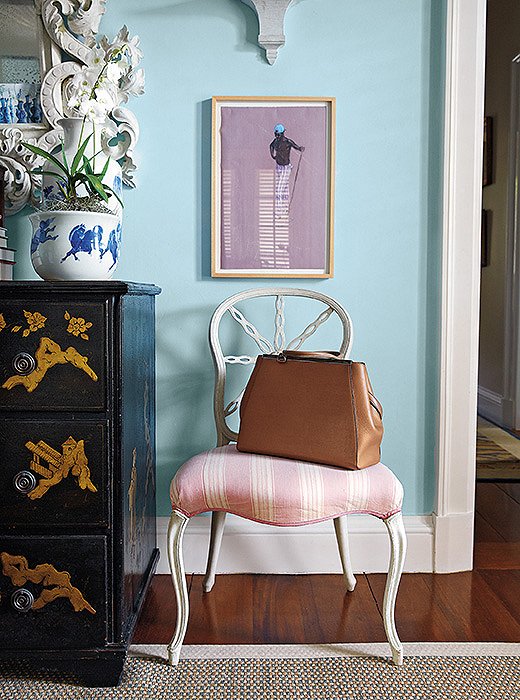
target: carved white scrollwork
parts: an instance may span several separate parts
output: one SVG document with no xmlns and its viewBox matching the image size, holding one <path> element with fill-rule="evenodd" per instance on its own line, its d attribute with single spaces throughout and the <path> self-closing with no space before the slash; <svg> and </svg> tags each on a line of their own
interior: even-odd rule
<svg viewBox="0 0 520 700">
<path fill-rule="evenodd" d="M 27 130 L 23 130 L 14 126 L 10 126 L 3 129 L 0 134 L 0 162 L 4 167 L 6 171 L 4 175 L 5 187 L 6 213 L 13 214 L 19 211 L 28 203 L 36 203 L 36 198 L 30 172 L 38 164 L 39 158 L 30 152 L 22 144 L 23 140 L 43 148 L 52 148 L 57 145 L 60 133 L 54 130 L 47 132 L 44 128 L 39 130 L 35 129 L 35 135 L 28 135 Z"/>
<path fill-rule="evenodd" d="M 92 0 L 36 0 L 36 5 L 40 10 L 44 28 L 54 43 L 60 47 L 65 53 L 75 58 L 83 64 L 88 64 L 92 53 L 91 45 L 98 30 L 101 17 L 105 11 L 105 0 L 99 0 L 92 2 Z M 85 38 L 84 43 L 75 37 L 72 32 Z M 66 24 L 64 18 L 68 19 Z"/>
<path fill-rule="evenodd" d="M 10 208 L 15 211 L 21 210 L 29 198 L 31 193 L 31 180 L 27 169 L 13 158 L 3 156 L 0 160 L 5 169 L 4 174 L 4 181 L 6 186 L 6 190 L 9 194 Z"/>
<path fill-rule="evenodd" d="M 54 129 L 58 129 L 58 120 L 64 117 L 64 111 L 62 105 L 62 87 L 65 82 L 81 70 L 80 64 L 69 61 L 55 66 L 43 77 L 40 93 L 40 97 L 42 106 L 42 110 L 48 122 Z"/>
<path fill-rule="evenodd" d="M 139 125 L 137 119 L 131 110 L 123 107 L 116 107 L 112 112 L 112 120 L 105 130 L 105 137 L 108 142 L 115 138 L 116 142 L 116 146 L 111 146 L 107 143 L 104 150 L 111 155 L 111 157 L 119 161 L 123 158 L 122 166 L 123 172 L 123 180 L 126 185 L 133 188 L 135 185 L 133 178 L 134 173 L 137 168 L 134 159 L 134 149 L 139 137 Z"/>
<path fill-rule="evenodd" d="M 37 202 L 37 184 L 32 180 L 30 171 L 43 163 L 42 159 L 32 154 L 20 144 L 24 141 L 44 147 L 58 145 L 63 132 L 56 122 L 63 117 L 78 116 L 67 104 L 70 93 L 71 78 L 93 62 L 97 45 L 96 38 L 101 18 L 105 11 L 106 0 L 34 0 L 39 26 L 42 82 L 40 96 L 43 119 L 43 124 L 0 125 L 0 163 L 7 169 L 5 197 L 7 216 L 18 212 L 27 204 Z M 123 173 L 123 182 L 130 187 L 135 187 L 133 178 L 136 167 L 134 150 L 139 137 L 139 127 L 136 117 L 128 108 L 119 106 L 111 111 L 105 126 L 105 142 L 110 141 L 112 145 L 106 146 L 111 156 L 120 162 Z M 126 42 L 131 43 L 134 53 L 138 53 L 138 38 L 128 38 L 128 31 L 125 26 L 116 38 L 119 43 Z M 120 103 L 126 102 L 130 94 L 137 94 L 135 84 L 127 84 L 119 90 Z M 109 46 L 107 38 L 103 37 L 100 42 L 103 47 Z M 139 76 L 141 89 L 143 80 L 142 72 Z M 63 54 L 69 55 L 70 60 L 63 60 Z"/>
</svg>

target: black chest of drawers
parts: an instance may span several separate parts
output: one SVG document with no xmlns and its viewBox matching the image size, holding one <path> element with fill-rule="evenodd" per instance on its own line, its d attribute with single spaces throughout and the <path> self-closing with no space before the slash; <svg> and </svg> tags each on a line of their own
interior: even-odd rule
<svg viewBox="0 0 520 700">
<path fill-rule="evenodd" d="M 145 592 L 158 560 L 155 529 L 155 378 L 154 301 L 160 290 L 155 286 L 121 282 L 10 282 L 0 284 L 0 659 L 23 660 L 25 664 L 70 670 L 89 685 L 116 685 L 121 674 L 127 649 Z"/>
</svg>

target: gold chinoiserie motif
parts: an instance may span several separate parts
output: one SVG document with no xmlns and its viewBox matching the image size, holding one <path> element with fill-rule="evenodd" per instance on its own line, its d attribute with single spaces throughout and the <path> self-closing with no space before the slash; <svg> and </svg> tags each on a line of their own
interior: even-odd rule
<svg viewBox="0 0 520 700">
<path fill-rule="evenodd" d="M 69 573 L 65 571 L 59 572 L 50 564 L 46 563 L 37 565 L 34 569 L 29 568 L 27 559 L 21 555 L 12 555 L 2 551 L 0 555 L 3 574 L 10 579 L 13 585 L 19 587 L 24 585 L 28 582 L 45 586 L 32 605 L 32 609 L 40 609 L 60 597 L 68 598 L 76 612 L 86 610 L 94 615 L 97 611 L 90 605 L 78 588 L 72 586 Z"/>
<path fill-rule="evenodd" d="M 84 440 L 77 441 L 70 436 L 62 446 L 62 454 L 41 440 L 36 444 L 30 441 L 25 444 L 26 448 L 32 452 L 33 456 L 29 468 L 42 476 L 37 486 L 27 494 L 30 499 L 34 500 L 42 497 L 49 489 L 68 477 L 70 473 L 77 478 L 79 487 L 83 490 L 87 489 L 92 492 L 98 492 L 90 478 L 90 471 L 84 447 Z M 44 459 L 48 466 L 44 466 L 39 460 Z"/>
<path fill-rule="evenodd" d="M 20 375 L 14 375 L 7 379 L 1 387 L 9 390 L 18 385 L 24 386 L 29 393 L 35 390 L 42 380 L 49 369 L 58 364 L 65 364 L 69 363 L 85 372 L 93 381 L 97 381 L 98 377 L 94 371 L 88 366 L 88 358 L 81 355 L 74 347 L 68 347 L 64 352 L 59 345 L 48 337 L 42 337 L 38 348 L 35 353 L 36 363 L 36 368 L 31 373 L 24 376 Z"/>
<path fill-rule="evenodd" d="M 24 310 L 24 314 L 27 324 L 27 328 L 23 330 L 22 337 L 27 337 L 31 332 L 35 332 L 43 328 L 44 328 L 47 317 L 43 316 L 40 312 L 31 312 Z M 18 325 L 14 325 L 10 332 L 19 332 L 23 326 Z"/>
<path fill-rule="evenodd" d="M 137 468 L 136 464 L 137 456 L 137 451 L 134 446 L 132 453 L 132 465 L 130 481 L 128 492 L 128 503 L 130 518 L 130 525 L 129 523 L 131 550 L 133 555 L 137 542 L 136 506 L 137 476 Z"/>
<path fill-rule="evenodd" d="M 64 317 L 68 322 L 67 332 L 77 337 L 78 336 L 85 340 L 89 339 L 87 332 L 93 325 L 92 322 L 87 321 L 81 317 L 75 317 L 71 316 L 69 312 L 65 311 Z"/>
</svg>

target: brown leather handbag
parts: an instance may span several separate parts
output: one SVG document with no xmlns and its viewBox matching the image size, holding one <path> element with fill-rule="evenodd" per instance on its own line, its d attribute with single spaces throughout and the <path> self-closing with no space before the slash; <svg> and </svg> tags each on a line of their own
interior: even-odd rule
<svg viewBox="0 0 520 700">
<path fill-rule="evenodd" d="M 380 444 L 383 436 L 382 407 L 374 395 L 364 363 L 339 359 L 335 353 L 327 352 L 308 353 L 286 350 L 278 355 L 263 355 L 258 357 L 243 396 L 240 411 L 241 418 L 237 449 L 244 452 L 258 453 L 354 469 L 367 467 L 380 461 Z"/>
</svg>

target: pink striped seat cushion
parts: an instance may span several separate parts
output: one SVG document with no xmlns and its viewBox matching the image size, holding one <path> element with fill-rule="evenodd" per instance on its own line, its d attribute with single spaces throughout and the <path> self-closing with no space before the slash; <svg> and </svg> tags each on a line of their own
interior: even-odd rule
<svg viewBox="0 0 520 700">
<path fill-rule="evenodd" d="M 368 513 L 383 519 L 401 510 L 403 494 L 402 485 L 390 469 L 380 463 L 361 470 L 349 470 L 312 463 L 239 452 L 234 443 L 199 454 L 187 461 L 177 472 L 171 482 L 170 495 L 173 508 L 190 517 L 206 511 L 225 511 L 253 520 L 274 525 L 289 526 L 312 523 L 336 517 L 348 513 Z"/>
</svg>

